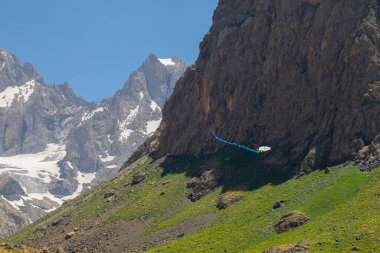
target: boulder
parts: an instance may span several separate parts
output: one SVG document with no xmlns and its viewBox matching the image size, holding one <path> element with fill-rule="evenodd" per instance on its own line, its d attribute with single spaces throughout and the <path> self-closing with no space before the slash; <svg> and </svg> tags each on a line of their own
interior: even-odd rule
<svg viewBox="0 0 380 253">
<path fill-rule="evenodd" d="M 278 201 L 276 201 L 273 205 L 272 209 L 276 209 L 280 208 L 284 205 L 286 201 L 282 200 Z"/>
<path fill-rule="evenodd" d="M 104 194 L 104 198 L 110 199 L 108 198 L 113 197 L 120 195 L 119 194 L 119 192 L 117 190 L 113 189 L 112 189 Z"/>
<path fill-rule="evenodd" d="M 198 178 L 191 179 L 187 184 L 187 187 L 193 189 L 193 191 L 188 197 L 191 201 L 195 201 L 200 199 L 200 198 L 213 191 L 221 182 L 222 178 L 222 174 L 219 170 L 215 169 L 210 169 L 212 170 L 207 170 L 202 173 L 202 175 Z"/>
<path fill-rule="evenodd" d="M 50 253 L 50 251 L 47 247 L 43 247 L 42 249 L 42 253 Z"/>
<path fill-rule="evenodd" d="M 243 197 L 242 195 L 234 192 L 228 192 L 226 193 L 221 195 L 218 199 L 217 204 L 216 206 L 219 210 L 224 209 L 241 200 Z"/>
<path fill-rule="evenodd" d="M 136 174 L 135 174 L 132 179 L 132 185 L 135 185 L 140 183 L 147 177 L 147 173 L 145 172 L 141 172 Z"/>
<path fill-rule="evenodd" d="M 68 233 L 67 233 L 65 237 L 66 241 L 67 240 L 75 236 L 77 234 L 73 231 L 72 231 Z"/>
<path fill-rule="evenodd" d="M 309 217 L 306 215 L 302 213 L 296 212 L 290 212 L 290 213 L 283 215 L 280 219 L 274 226 L 275 231 L 280 234 L 288 231 L 301 225 L 305 223 L 309 220 Z"/>
</svg>

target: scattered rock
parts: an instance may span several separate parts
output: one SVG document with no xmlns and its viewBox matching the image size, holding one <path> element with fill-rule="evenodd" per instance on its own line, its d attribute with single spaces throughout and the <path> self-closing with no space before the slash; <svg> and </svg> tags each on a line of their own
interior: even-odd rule
<svg viewBox="0 0 380 253">
<path fill-rule="evenodd" d="M 65 237 L 66 241 L 67 240 L 75 236 L 77 234 L 73 231 L 72 231 L 68 233 L 67 233 Z"/>
<path fill-rule="evenodd" d="M 55 226 L 59 225 L 62 221 L 62 219 L 58 219 L 58 220 L 53 221 L 51 225 L 51 226 Z"/>
<path fill-rule="evenodd" d="M 359 251 L 359 248 L 354 246 L 354 247 L 351 248 L 351 251 Z"/>
<path fill-rule="evenodd" d="M 47 247 L 43 247 L 42 249 L 42 253 L 50 253 L 50 251 Z"/>
<path fill-rule="evenodd" d="M 283 207 L 286 201 L 282 200 L 279 201 L 276 201 L 273 205 L 272 209 L 277 209 L 282 207 L 282 205 Z"/>
<path fill-rule="evenodd" d="M 222 174 L 219 170 L 215 169 L 211 169 L 213 170 L 208 170 L 203 172 L 200 178 L 196 178 L 192 179 L 188 182 L 187 183 L 187 187 L 193 189 L 193 191 L 188 197 L 191 201 L 195 201 L 199 199 L 214 190 L 220 183 L 222 179 Z"/>
<path fill-rule="evenodd" d="M 380 135 L 377 135 L 372 142 L 368 146 L 364 146 L 357 152 L 353 154 L 353 159 L 355 163 L 355 164 L 359 165 L 360 171 L 366 172 L 370 171 L 376 167 L 380 166 Z"/>
<path fill-rule="evenodd" d="M 172 182 L 172 180 L 169 180 L 165 181 L 161 184 L 164 185 L 165 185 L 171 182 Z"/>
<path fill-rule="evenodd" d="M 279 246 L 271 248 L 267 250 L 263 251 L 263 253 L 311 253 L 310 249 L 307 248 L 307 247 L 300 245 L 281 245 L 283 246 Z"/>
<path fill-rule="evenodd" d="M 189 180 L 186 184 L 186 188 L 192 189 L 195 188 L 195 187 L 197 184 L 199 180 L 198 178 L 193 178 Z"/>
<path fill-rule="evenodd" d="M 243 198 L 243 196 L 237 193 L 233 192 L 228 192 L 224 194 L 223 194 L 220 196 L 219 196 L 216 207 L 220 210 L 228 207 L 234 203 L 238 202 L 239 201 Z"/>
<path fill-rule="evenodd" d="M 161 192 L 160 195 L 161 196 L 165 195 L 165 192 Z"/>
<path fill-rule="evenodd" d="M 286 232 L 303 224 L 309 220 L 309 217 L 306 215 L 302 213 L 296 212 L 291 212 L 281 217 L 280 221 L 274 225 L 274 228 L 277 233 L 282 233 Z"/>
<path fill-rule="evenodd" d="M 342 239 L 338 238 L 333 239 L 337 242 L 342 242 Z"/>
<path fill-rule="evenodd" d="M 144 180 L 146 178 L 147 174 L 145 172 L 142 172 L 135 174 L 132 179 L 132 185 L 134 185 L 138 184 Z"/>
<path fill-rule="evenodd" d="M 64 248 L 59 248 L 54 252 L 57 253 L 67 253 L 62 249 Z"/>
<path fill-rule="evenodd" d="M 308 175 L 304 172 L 300 172 L 296 177 L 297 179 L 306 175 Z"/>
<path fill-rule="evenodd" d="M 104 194 L 104 198 L 108 198 L 107 199 L 111 197 L 115 197 L 119 195 L 119 192 L 117 190 L 113 189 L 108 192 Z"/>
<path fill-rule="evenodd" d="M 78 227 L 74 228 L 74 232 L 78 232 L 80 229 L 81 228 Z"/>
<path fill-rule="evenodd" d="M 9 244 L 5 244 L 4 247 L 5 250 L 12 250 L 13 248 L 14 247 Z"/>
</svg>

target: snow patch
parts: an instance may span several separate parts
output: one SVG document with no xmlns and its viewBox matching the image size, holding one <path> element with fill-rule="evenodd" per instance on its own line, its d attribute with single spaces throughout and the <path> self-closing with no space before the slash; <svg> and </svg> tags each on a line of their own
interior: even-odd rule
<svg viewBox="0 0 380 253">
<path fill-rule="evenodd" d="M 144 97 L 144 93 L 142 92 L 139 93 L 140 98 L 140 102 Z"/>
<path fill-rule="evenodd" d="M 167 59 L 158 58 L 158 59 L 162 64 L 166 66 L 171 66 L 176 64 L 174 63 L 172 58 L 165 58 Z"/>
<path fill-rule="evenodd" d="M 72 195 L 64 197 L 63 200 L 68 200 L 77 197 L 82 191 L 84 187 L 84 184 L 89 184 L 95 179 L 96 175 L 96 173 L 85 173 L 78 171 L 77 173 L 77 177 L 78 185 L 77 189 Z"/>
<path fill-rule="evenodd" d="M 120 129 L 121 131 L 120 135 L 119 140 L 120 141 L 122 142 L 127 140 L 129 137 L 134 131 L 135 130 L 127 129 Z"/>
<path fill-rule="evenodd" d="M 22 199 L 25 201 L 30 200 L 41 200 L 48 199 L 57 203 L 60 205 L 63 203 L 63 199 L 58 198 L 50 193 L 51 192 L 47 192 L 45 193 L 29 193 L 27 197 L 23 196 L 22 195 Z M 54 210 L 53 208 L 52 210 L 48 210 L 50 211 Z"/>
<path fill-rule="evenodd" d="M 0 107 L 10 107 L 14 100 L 17 95 L 20 100 L 22 98 L 24 102 L 27 102 L 34 91 L 34 89 L 37 84 L 35 80 L 34 80 L 26 82 L 23 86 L 15 86 L 7 87 L 4 91 L 0 93 Z"/>
<path fill-rule="evenodd" d="M 107 153 L 109 152 L 106 152 L 106 156 L 104 157 L 100 155 L 99 154 L 99 159 L 104 163 L 112 161 L 116 158 L 116 156 L 112 156 Z"/>
<path fill-rule="evenodd" d="M 104 107 L 100 107 L 90 112 L 83 115 L 81 121 L 79 125 L 80 126 L 85 122 L 93 117 L 96 113 L 102 112 L 106 109 Z"/>
<path fill-rule="evenodd" d="M 6 62 L 3 62 L 2 67 L 1 65 L 0 70 L 1 72 L 4 68 L 6 64 Z"/>
<path fill-rule="evenodd" d="M 157 108 L 160 112 L 161 110 L 161 109 L 155 101 L 151 100 L 150 106 L 153 111 L 156 111 Z"/>
<path fill-rule="evenodd" d="M 5 157 L 0 157 L 0 176 L 5 173 L 9 175 L 18 182 L 23 190 L 26 194 L 26 196 L 20 196 L 23 200 L 13 201 L 7 201 L 13 206 L 19 210 L 19 208 L 25 205 L 25 201 L 30 200 L 44 200 L 49 199 L 61 205 L 63 201 L 57 197 L 51 194 L 48 190 L 48 184 L 52 182 L 53 179 L 58 179 L 60 175 L 60 171 L 58 163 L 66 156 L 65 145 L 52 144 L 48 144 L 45 150 L 36 154 L 28 154 Z"/>
<path fill-rule="evenodd" d="M 74 168 L 71 162 L 69 161 L 67 161 L 67 165 L 72 169 L 74 169 Z"/>
<path fill-rule="evenodd" d="M 46 184 L 50 183 L 53 179 L 58 177 L 60 173 L 58 165 L 58 161 L 62 160 L 66 156 L 65 145 L 52 144 L 48 144 L 46 149 L 40 153 L 34 154 L 29 154 L 19 155 L 7 157 L 0 157 L 0 175 L 4 173 L 15 174 L 21 175 L 24 177 L 28 177 L 37 179 L 42 181 Z"/>
<path fill-rule="evenodd" d="M 106 166 L 106 168 L 112 169 L 117 168 L 119 167 L 116 165 L 108 165 L 110 166 Z"/>
<path fill-rule="evenodd" d="M 129 123 L 130 123 L 136 118 L 139 111 L 139 106 L 138 104 L 136 108 L 131 110 L 128 115 L 125 121 L 121 123 L 119 121 L 119 131 L 120 129 L 119 141 L 124 142 L 122 141 L 126 141 L 129 137 L 134 131 L 134 130 L 128 128 Z"/>
<path fill-rule="evenodd" d="M 130 111 L 129 116 L 128 114 L 126 121 L 128 122 L 126 123 L 131 123 L 136 117 L 138 113 L 139 109 L 140 106 L 138 104 L 137 107 L 134 109 Z"/>
<path fill-rule="evenodd" d="M 3 57 L 8 58 L 11 56 L 4 50 L 0 49 L 0 53 Z"/>
<path fill-rule="evenodd" d="M 146 123 L 146 131 L 144 133 L 150 136 L 156 131 L 159 126 L 161 122 L 161 119 L 157 120 L 149 121 Z"/>
</svg>

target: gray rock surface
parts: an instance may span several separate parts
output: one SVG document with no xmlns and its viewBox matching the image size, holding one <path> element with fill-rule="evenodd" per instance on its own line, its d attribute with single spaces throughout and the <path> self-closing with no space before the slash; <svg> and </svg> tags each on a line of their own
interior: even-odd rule
<svg viewBox="0 0 380 253">
<path fill-rule="evenodd" d="M 21 227 L 25 226 L 30 223 L 27 217 L 27 216 L 16 209 L 5 200 L 0 198 L 0 219 L 1 221 L 0 238 L 3 238 L 8 235 L 14 233 Z"/>
<path fill-rule="evenodd" d="M 350 158 L 353 151 L 352 140 L 361 138 L 367 146 L 380 131 L 380 51 L 379 2 L 370 0 L 326 1 L 311 1 L 301 0 L 279 1 L 241 0 L 231 1 L 221 0 L 214 16 L 213 25 L 200 46 L 200 54 L 195 65 L 189 68 L 177 84 L 173 94 L 164 108 L 160 136 L 152 139 L 159 141 L 158 156 L 207 153 L 215 151 L 223 146 L 209 134 L 214 129 L 220 137 L 240 143 L 255 143 L 272 146 L 273 150 L 265 160 L 267 169 L 282 170 L 286 168 L 296 170 L 311 150 L 315 149 L 314 161 L 306 163 L 316 168 L 322 168 L 329 164 L 341 163 Z"/>
</svg>

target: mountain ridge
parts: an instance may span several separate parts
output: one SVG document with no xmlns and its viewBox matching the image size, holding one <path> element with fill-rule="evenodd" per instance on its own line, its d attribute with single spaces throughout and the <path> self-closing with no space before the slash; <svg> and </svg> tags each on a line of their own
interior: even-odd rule
<svg viewBox="0 0 380 253">
<path fill-rule="evenodd" d="M 153 133 L 161 120 L 161 108 L 154 100 L 161 97 L 165 99 L 171 92 L 175 83 L 187 66 L 183 61 L 173 57 L 173 65 L 166 65 L 160 62 L 156 56 L 152 54 L 145 60 L 141 67 L 132 73 L 130 78 L 115 95 L 98 103 L 90 102 L 76 95 L 68 83 L 48 86 L 29 63 L 25 72 L 15 56 L 1 49 L 1 55 L 6 55 L 0 60 L 0 66 L 5 65 L 0 72 L 0 83 L 3 88 L 0 92 L 0 155 L 0 175 L 9 184 L 15 184 L 19 187 L 13 188 L 14 192 L 0 191 L 0 195 L 15 208 L 34 221 L 61 204 L 63 200 L 76 196 L 83 190 L 111 176 L 142 141 Z M 21 187 L 26 194 L 22 195 L 16 190 Z M 27 165 L 23 160 L 30 161 Z M 40 158 L 39 162 L 33 157 Z M 156 102 L 163 103 L 162 99 Z M 3 58 L 7 60 L 2 64 Z M 151 95 L 155 91 L 155 96 Z M 145 78 L 149 75 L 150 79 Z"/>
</svg>

